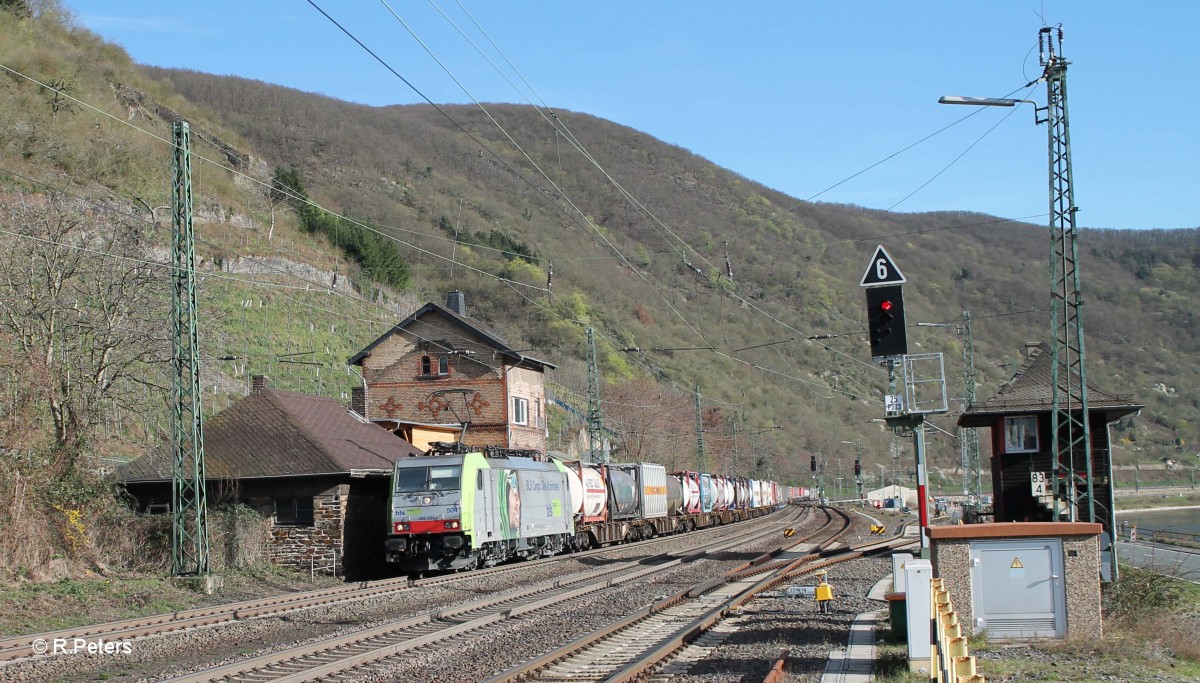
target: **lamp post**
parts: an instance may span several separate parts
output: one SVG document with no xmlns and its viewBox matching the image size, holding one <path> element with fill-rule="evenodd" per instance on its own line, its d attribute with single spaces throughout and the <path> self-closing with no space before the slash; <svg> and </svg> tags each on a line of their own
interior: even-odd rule
<svg viewBox="0 0 1200 683">
<path fill-rule="evenodd" d="M 1060 481 L 1064 479 L 1070 521 L 1075 521 L 1082 512 L 1090 522 L 1102 521 L 1111 537 L 1115 524 L 1112 488 L 1107 486 L 1103 500 L 1097 501 L 1090 433 L 1080 279 L 1078 264 L 1078 235 L 1073 190 L 1066 80 L 1068 62 L 1061 54 L 1063 35 L 1061 26 L 1039 29 L 1039 58 L 1044 70 L 1039 82 L 1045 82 L 1047 87 L 1046 106 L 1035 108 L 1035 124 L 1047 123 L 1049 168 L 1049 223 L 1052 245 L 1050 266 L 1051 282 L 1051 335 L 1054 341 L 1051 351 L 1051 416 L 1052 472 L 1051 491 L 1054 497 L 1054 519 L 1059 520 Z M 1014 106 L 1027 100 L 947 96 L 940 99 L 940 103 L 988 106 Z M 1087 505 L 1082 511 L 1076 485 L 1085 486 Z M 1083 455 L 1082 473 L 1076 462 L 1076 453 Z M 1115 559 L 1106 558 L 1111 564 L 1115 574 Z M 1111 482 L 1111 461 L 1106 469 Z"/>
</svg>

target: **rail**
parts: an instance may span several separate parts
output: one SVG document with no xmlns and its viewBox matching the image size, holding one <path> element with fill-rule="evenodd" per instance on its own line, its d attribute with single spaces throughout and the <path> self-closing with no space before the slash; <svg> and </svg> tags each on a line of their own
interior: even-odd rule
<svg viewBox="0 0 1200 683">
<path fill-rule="evenodd" d="M 0 664 L 31 657 L 31 643 L 37 640 L 52 642 L 57 639 L 97 639 L 112 640 L 173 633 L 195 627 L 208 626 L 376 597 L 429 585 L 459 582 L 481 576 L 520 571 L 534 565 L 572 560 L 648 544 L 654 544 L 676 537 L 670 536 L 606 547 L 513 564 L 478 570 L 464 574 L 455 574 L 415 579 L 404 577 L 352 583 L 330 588 L 281 595 L 104 623 L 85 625 L 43 633 L 33 633 L 0 638 Z M 692 532 L 688 535 L 698 539 L 719 533 L 728 528 L 719 526 Z M 770 522 L 775 512 L 745 521 Z M 35 656 L 41 659 L 58 655 L 47 654 Z M 808 507 L 801 507 L 798 511 L 804 515 Z"/>
<path fill-rule="evenodd" d="M 491 678 L 485 683 L 513 683 L 536 680 L 544 675 L 546 680 L 602 680 L 606 683 L 627 683 L 637 680 L 692 640 L 763 591 L 771 589 L 783 581 L 835 563 L 844 562 L 882 549 L 913 543 L 901 535 L 859 547 L 834 550 L 830 547 L 850 529 L 850 517 L 841 511 L 822 508 L 831 516 L 820 532 L 836 525 L 833 514 L 840 516 L 842 525 L 817 545 L 817 550 L 799 557 L 779 559 L 782 553 L 773 554 L 770 559 L 760 558 L 728 572 L 718 579 L 708 580 Z M 652 649 L 644 650 L 645 642 L 656 643 Z M 604 654 L 596 654 L 602 646 Z"/>
<path fill-rule="evenodd" d="M 291 682 L 317 680 L 373 665 L 383 660 L 470 633 L 487 633 L 503 622 L 595 593 L 598 588 L 605 588 L 639 579 L 709 554 L 744 544 L 748 539 L 744 535 L 732 540 L 716 540 L 684 554 L 664 554 L 637 561 L 624 561 L 565 578 L 546 580 L 498 595 L 479 598 L 451 607 L 365 629 L 358 629 L 344 634 L 218 666 L 171 680 L 175 683 L 200 683 L 204 681 L 267 681 Z M 776 533 L 774 529 L 767 529 L 758 536 Z"/>
</svg>

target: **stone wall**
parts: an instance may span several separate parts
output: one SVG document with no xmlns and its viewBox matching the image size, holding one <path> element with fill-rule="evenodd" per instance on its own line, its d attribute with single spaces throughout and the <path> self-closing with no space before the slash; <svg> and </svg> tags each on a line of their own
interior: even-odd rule
<svg viewBox="0 0 1200 683">
<path fill-rule="evenodd" d="M 272 563 L 302 571 L 312 570 L 317 573 L 343 575 L 344 535 L 348 486 L 342 485 L 330 493 L 313 496 L 313 510 L 314 522 L 312 526 L 272 524 L 269 554 Z"/>
<path fill-rule="evenodd" d="M 1102 593 L 1098 570 L 1100 563 L 1099 536 L 1065 536 L 1063 540 L 1068 618 L 1068 638 L 1099 640 L 1103 635 L 1102 612 Z"/>
<path fill-rule="evenodd" d="M 346 292 L 353 291 L 352 284 L 347 276 L 333 271 L 318 269 L 308 264 L 274 256 L 250 256 L 224 259 L 219 268 L 224 272 L 235 274 L 260 275 L 290 275 L 310 283 L 316 283 L 327 290 Z"/>
</svg>

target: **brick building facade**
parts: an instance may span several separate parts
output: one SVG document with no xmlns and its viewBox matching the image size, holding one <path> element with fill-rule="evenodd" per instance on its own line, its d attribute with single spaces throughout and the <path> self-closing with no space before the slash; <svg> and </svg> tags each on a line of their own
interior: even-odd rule
<svg viewBox="0 0 1200 683">
<path fill-rule="evenodd" d="M 355 398 L 370 421 L 398 432 L 420 449 L 432 441 L 461 441 L 474 446 L 497 445 L 514 448 L 546 449 L 544 372 L 554 365 L 518 352 L 465 314 L 465 302 L 461 292 L 450 292 L 446 308 L 429 302 L 351 358 L 349 363 L 360 366 L 364 385 Z"/>
</svg>

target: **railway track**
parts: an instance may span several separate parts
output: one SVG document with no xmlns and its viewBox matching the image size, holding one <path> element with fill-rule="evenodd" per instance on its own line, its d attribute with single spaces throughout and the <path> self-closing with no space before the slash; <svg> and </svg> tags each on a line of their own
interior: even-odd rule
<svg viewBox="0 0 1200 683">
<path fill-rule="evenodd" d="M 782 582 L 817 570 L 823 567 L 861 557 L 867 554 L 912 543 L 902 535 L 833 552 L 830 547 L 851 528 L 848 516 L 842 514 L 843 527 L 818 544 L 814 552 L 785 552 L 770 560 L 727 572 L 724 576 L 702 583 L 519 666 L 488 679 L 487 683 L 513 683 L 517 681 L 626 683 L 641 678 L 670 659 L 690 642 L 718 624 L 726 615 L 737 610 L 759 593 L 772 588 Z"/>
<path fill-rule="evenodd" d="M 290 594 L 91 625 L 87 625 L 43 633 L 28 634 L 0 639 L 0 666 L 7 662 L 31 658 L 31 642 L 80 639 L 113 641 L 180 632 L 187 629 L 221 624 L 390 595 L 420 587 L 452 583 L 487 576 L 516 572 L 535 566 L 600 555 L 639 546 L 647 546 L 680 537 L 670 536 L 500 566 L 463 573 L 413 579 L 405 577 L 349 584 L 332 588 Z M 741 522 L 751 528 L 780 521 L 778 512 Z M 726 527 L 714 527 L 693 532 L 688 536 L 700 539 L 717 533 Z M 813 508 L 789 508 L 783 517 L 794 520 Z M 38 657 L 56 656 L 51 654 Z"/>
<path fill-rule="evenodd" d="M 483 637 L 503 622 L 548 608 L 562 609 L 563 604 L 613 586 L 638 580 L 777 532 L 778 526 L 767 529 L 732 540 L 714 540 L 684 554 L 664 554 L 638 561 L 620 562 L 564 579 L 543 582 L 497 595 L 484 597 L 449 608 L 281 650 L 172 679 L 173 683 L 199 683 L 203 681 L 288 682 L 335 679 L 360 676 L 363 668 L 395 656 L 428 648 L 464 648 L 470 639 Z M 750 572 L 773 557 L 769 554 L 737 567 L 739 571 Z M 827 511 L 828 519 L 822 529 L 836 523 Z"/>
</svg>

